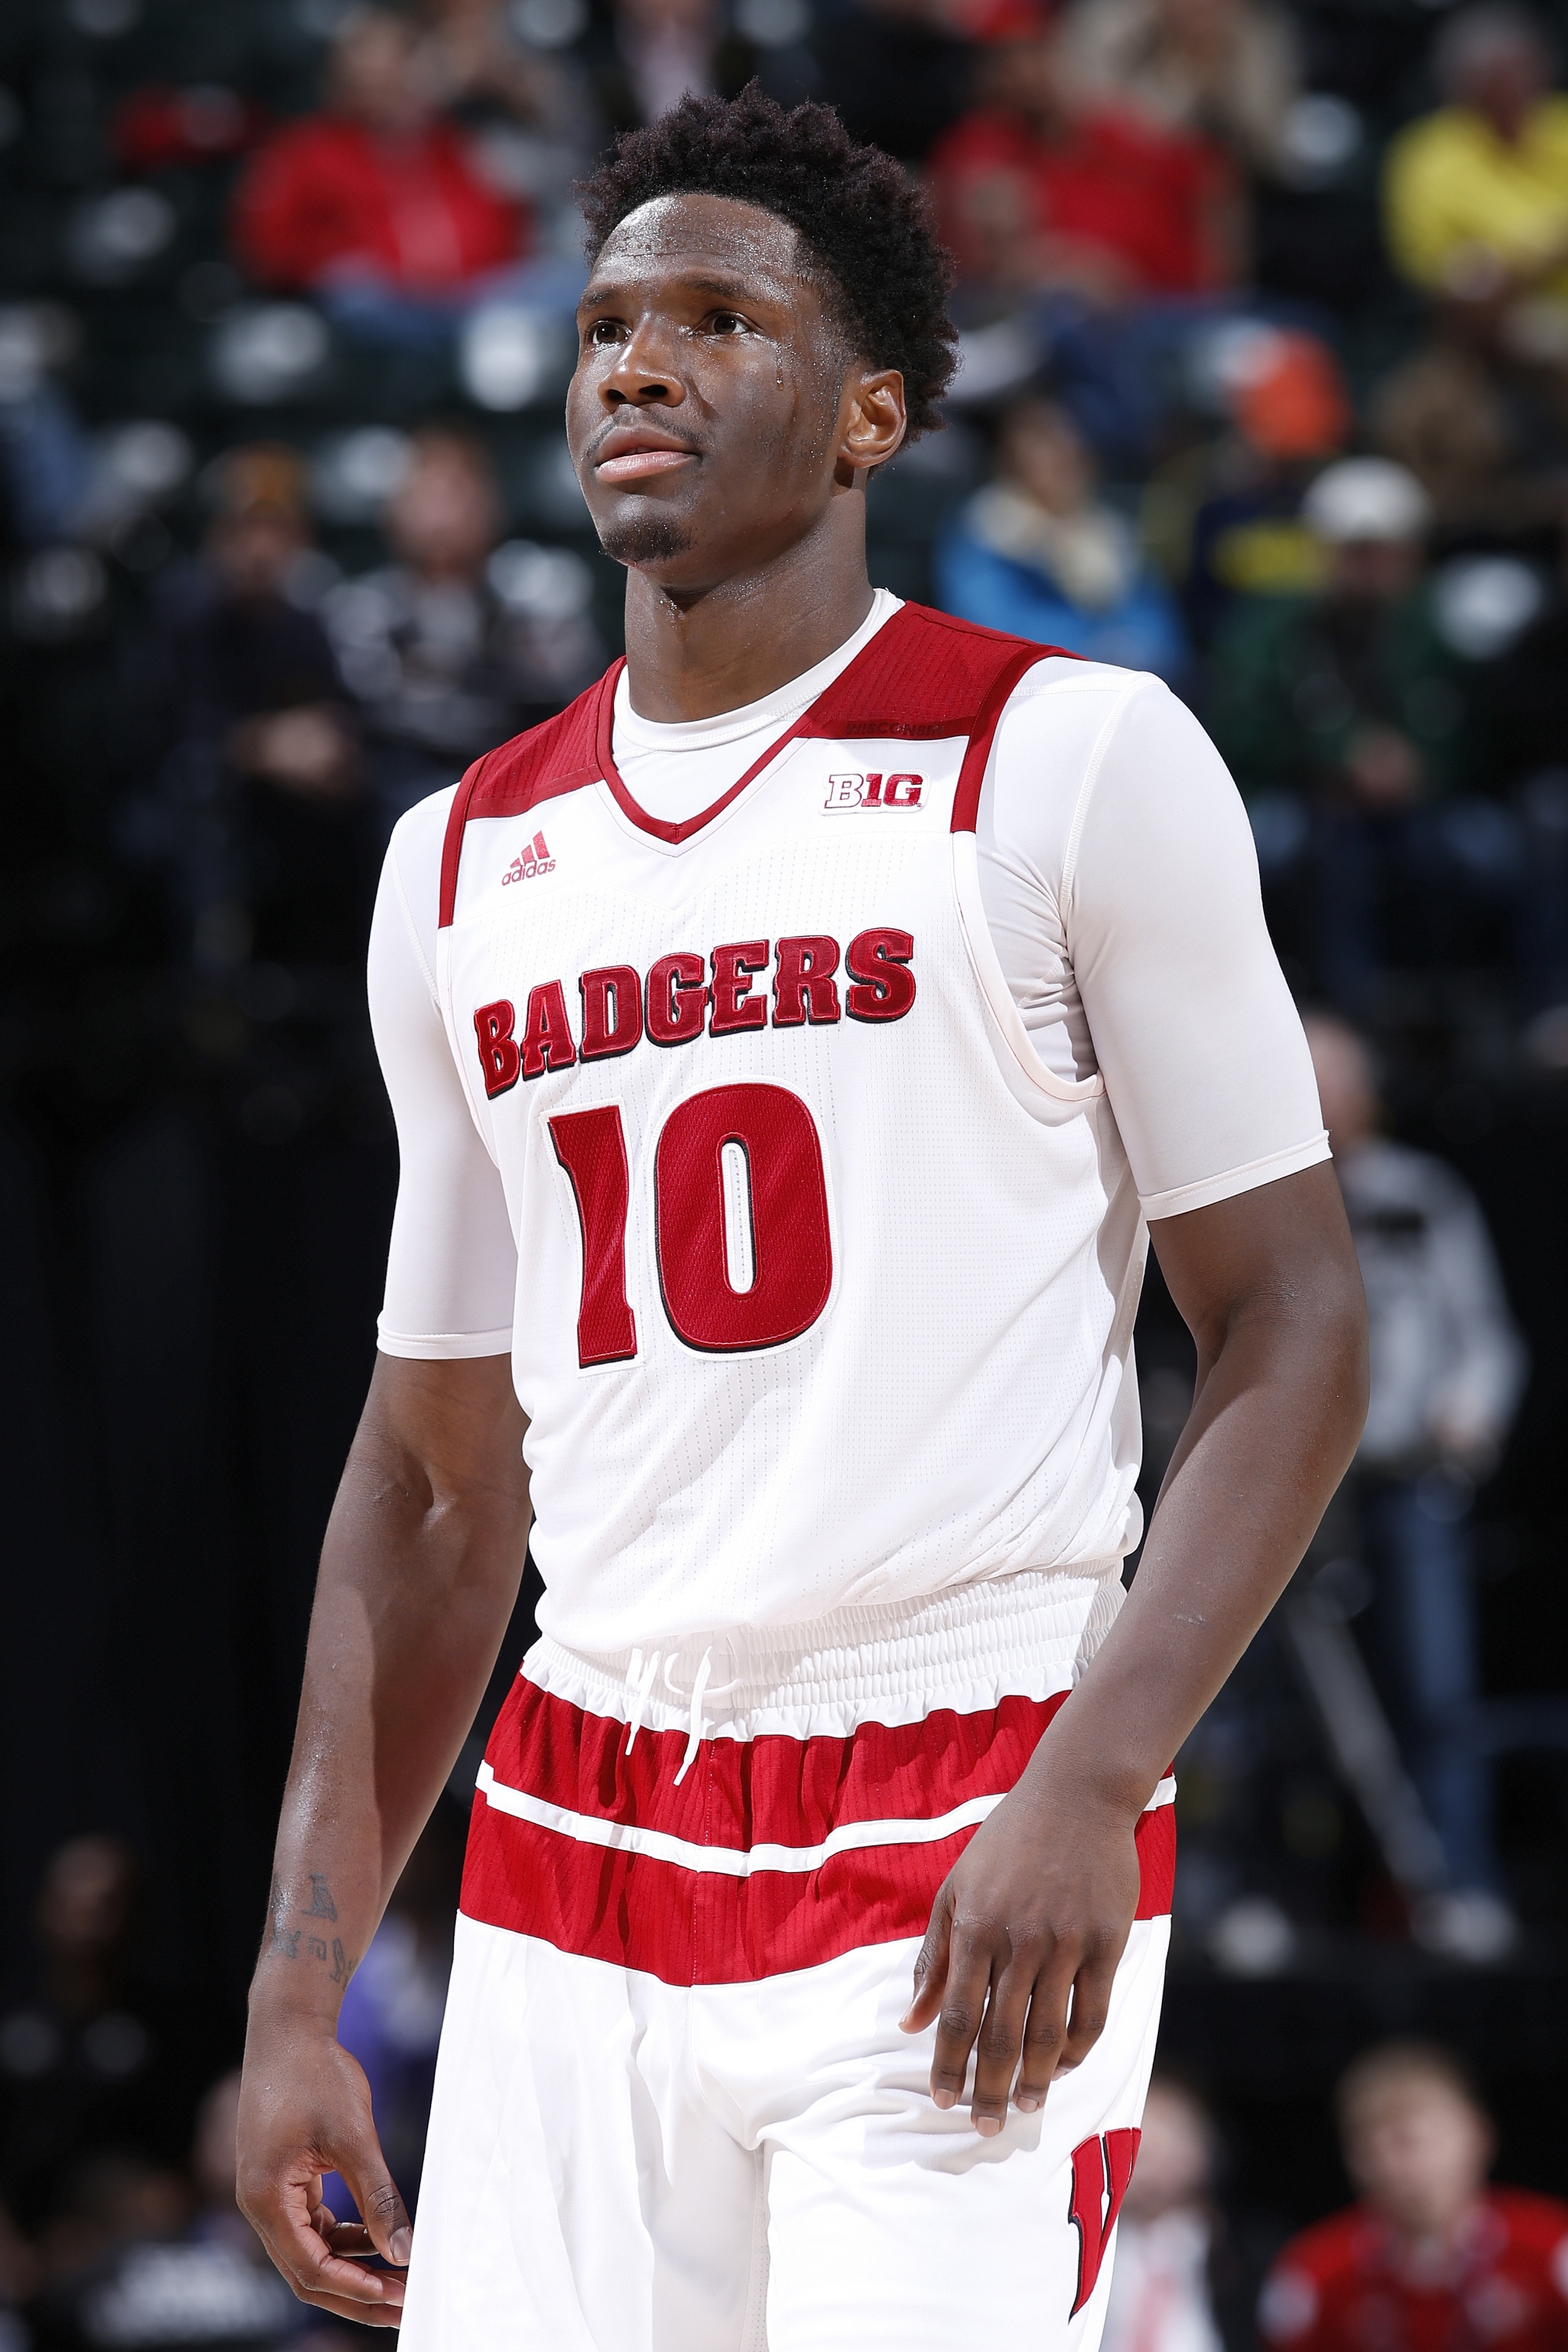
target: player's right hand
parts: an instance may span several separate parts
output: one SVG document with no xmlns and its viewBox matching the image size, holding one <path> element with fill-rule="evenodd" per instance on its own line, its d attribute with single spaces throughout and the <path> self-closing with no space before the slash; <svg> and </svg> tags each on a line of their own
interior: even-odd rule
<svg viewBox="0 0 1568 2352">
<path fill-rule="evenodd" d="M 405 2290 L 404 2278 L 364 2268 L 365 2258 L 378 2254 L 402 2271 L 411 2259 L 412 2233 L 407 2213 L 381 2151 L 365 2074 L 323 2020 L 296 2016 L 264 2021 L 253 2016 L 247 2046 L 239 2108 L 237 2198 L 240 2210 L 262 2240 L 278 2269 L 301 2301 L 342 2318 L 374 2326 L 398 2326 Z M 340 2224 L 322 2199 L 322 2175 L 340 2172 L 356 2200 L 363 2222 Z"/>
</svg>

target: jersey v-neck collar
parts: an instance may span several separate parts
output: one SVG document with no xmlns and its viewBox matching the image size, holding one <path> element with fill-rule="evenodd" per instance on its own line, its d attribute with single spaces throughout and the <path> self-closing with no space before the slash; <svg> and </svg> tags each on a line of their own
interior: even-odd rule
<svg viewBox="0 0 1568 2352">
<path fill-rule="evenodd" d="M 879 642 L 883 631 L 903 608 L 901 602 L 892 601 L 849 660 L 833 672 L 772 743 L 721 795 L 704 809 L 684 820 L 662 820 L 642 807 L 625 782 L 615 759 L 613 744 L 616 694 L 626 666 L 624 656 L 614 662 L 600 682 L 595 716 L 596 763 L 606 786 L 623 814 L 637 828 L 671 845 L 680 845 L 718 818 L 806 727 L 823 697 L 850 677 Z M 742 712 L 718 714 L 740 721 Z M 865 621 L 851 636 L 859 636 L 866 628 Z M 813 667 L 826 667 L 832 656 Z M 751 731 L 737 724 L 737 733 Z"/>
</svg>

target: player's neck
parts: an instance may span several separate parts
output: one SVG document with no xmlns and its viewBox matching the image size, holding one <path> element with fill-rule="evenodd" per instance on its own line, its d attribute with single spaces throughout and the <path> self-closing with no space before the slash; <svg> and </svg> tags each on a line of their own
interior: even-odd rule
<svg viewBox="0 0 1568 2352">
<path fill-rule="evenodd" d="M 633 709 L 641 717 L 665 722 L 691 721 L 743 707 L 773 692 L 833 654 L 865 621 L 874 598 L 866 565 L 862 497 L 832 500 L 816 528 L 765 564 L 702 585 L 664 584 L 641 569 L 628 571 L 626 612 L 627 680 Z"/>
</svg>

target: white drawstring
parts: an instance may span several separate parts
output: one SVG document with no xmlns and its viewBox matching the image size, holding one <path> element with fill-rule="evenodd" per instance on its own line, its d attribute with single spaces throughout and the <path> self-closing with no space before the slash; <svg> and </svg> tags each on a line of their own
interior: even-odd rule
<svg viewBox="0 0 1568 2352">
<path fill-rule="evenodd" d="M 688 1740 L 682 1763 L 674 1779 L 674 1786 L 679 1786 L 698 1752 L 703 1733 L 702 1702 L 709 1684 L 711 1665 L 711 1647 L 704 1651 L 694 1679 L 690 1701 Z M 666 1680 L 668 1685 L 668 1676 L 667 1664 Z"/>
<path fill-rule="evenodd" d="M 661 1654 L 656 1650 L 649 1655 L 645 1670 L 641 1649 L 633 1649 L 628 1663 L 626 1685 L 632 1700 L 625 1752 L 629 1756 L 637 1731 L 641 1726 L 655 1675 L 659 1665 Z"/>
</svg>

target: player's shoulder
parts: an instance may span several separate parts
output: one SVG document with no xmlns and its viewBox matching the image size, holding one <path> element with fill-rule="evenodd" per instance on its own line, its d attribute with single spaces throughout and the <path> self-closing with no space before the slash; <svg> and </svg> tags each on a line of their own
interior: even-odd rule
<svg viewBox="0 0 1568 2352">
<path fill-rule="evenodd" d="M 1275 2275 L 1289 2270 L 1324 2284 L 1359 2266 L 1382 2235 L 1381 2225 L 1360 2205 L 1346 2208 L 1309 2227 L 1289 2242 L 1277 2259 Z"/>
<path fill-rule="evenodd" d="M 808 730 L 814 734 L 963 734 L 990 728 L 1022 677 L 1058 650 L 911 602 L 900 604 L 813 704 Z"/>
<path fill-rule="evenodd" d="M 1309 2228 L 1287 2243 L 1266 2278 L 1258 2306 L 1258 2329 L 1265 2343 L 1286 2351 L 1310 2335 L 1360 2270 L 1379 2232 L 1361 2208 L 1352 2208 Z"/>
<path fill-rule="evenodd" d="M 1035 648 L 1037 657 L 1024 670 L 1008 695 L 996 734 L 1001 755 L 1023 755 L 1063 774 L 1076 766 L 1101 768 L 1112 746 L 1121 741 L 1139 773 L 1153 763 L 1175 779 L 1183 772 L 1182 750 L 1206 747 L 1207 738 L 1188 707 L 1156 674 L 1084 658 L 1058 649 Z"/>
<path fill-rule="evenodd" d="M 620 668 L 618 662 L 560 711 L 485 753 L 468 771 L 459 785 L 464 818 L 522 814 L 536 802 L 577 783 L 591 782 L 603 772 L 603 757 L 608 746 L 599 739 L 608 719 L 604 688 Z"/>
<path fill-rule="evenodd" d="M 1486 2201 L 1489 2211 L 1505 2226 L 1511 2247 L 1547 2260 L 1555 2258 L 1568 2235 L 1568 2205 L 1555 2199 L 1530 2191 L 1509 2188 L 1495 2188 L 1488 2190 Z"/>
<path fill-rule="evenodd" d="M 456 803 L 461 803 L 462 819 L 523 814 L 533 802 L 574 781 L 586 782 L 598 773 L 596 735 L 598 701 L 605 680 L 600 678 L 563 709 L 479 756 L 458 781 L 414 804 L 397 821 L 391 836 L 391 858 L 404 880 L 440 869 Z"/>
</svg>

